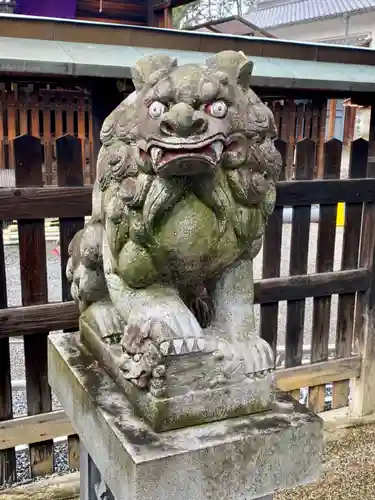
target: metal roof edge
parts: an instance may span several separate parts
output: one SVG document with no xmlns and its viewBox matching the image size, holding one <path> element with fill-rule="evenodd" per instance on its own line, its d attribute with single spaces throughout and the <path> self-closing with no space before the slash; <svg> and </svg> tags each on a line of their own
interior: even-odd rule
<svg viewBox="0 0 375 500">
<path fill-rule="evenodd" d="M 179 30 L 145 26 L 130 25 L 117 23 L 106 23 L 102 22 L 71 19 L 52 18 L 32 16 L 8 14 L 0 13 L 0 21 L 18 21 L 30 24 L 37 22 L 47 25 L 48 23 L 51 25 L 66 26 L 87 28 L 92 27 L 100 27 L 113 32 L 122 30 L 136 33 L 138 32 L 143 34 L 149 33 L 156 37 L 157 34 L 169 36 L 175 38 L 182 38 L 187 37 L 192 39 L 195 37 L 208 40 L 216 38 L 225 41 L 244 42 L 250 46 L 259 43 L 266 45 L 271 45 L 278 46 L 282 45 L 294 47 L 323 49 L 327 48 L 341 49 L 348 52 L 353 51 L 360 51 L 365 52 L 373 49 L 353 47 L 344 45 L 331 45 L 322 43 L 291 40 L 277 38 L 249 37 L 241 35 L 235 35 L 223 33 L 215 33 L 197 32 L 190 30 Z M 44 39 L 52 39 L 58 41 L 67 41 L 52 37 Z M 29 38 L 26 36 L 18 36 L 17 38 Z M 33 39 L 39 39 L 39 36 L 32 36 Z M 48 32 L 49 35 L 53 35 L 53 30 Z M 3 33 L 0 31 L 1 36 L 9 36 Z M 96 43 L 93 39 L 90 43 Z"/>
<path fill-rule="evenodd" d="M 159 52 L 175 56 L 181 64 L 194 63 L 203 63 L 213 52 L 199 52 L 187 50 L 169 50 L 101 44 L 93 44 L 35 40 L 28 40 L 27 44 L 19 39 L 0 37 L 0 70 L 3 74 L 42 75 L 66 76 L 82 78 L 93 77 L 125 79 L 131 77 L 130 70 L 141 57 Z M 316 61 L 307 61 L 257 56 L 252 56 L 248 58 L 255 63 L 252 82 L 253 86 L 274 88 L 295 89 L 310 91 L 314 90 L 348 92 L 373 92 L 375 88 L 375 66 L 354 64 L 345 64 Z M 46 60 L 39 60 L 42 49 Z M 119 65 L 123 60 L 127 64 Z"/>
</svg>

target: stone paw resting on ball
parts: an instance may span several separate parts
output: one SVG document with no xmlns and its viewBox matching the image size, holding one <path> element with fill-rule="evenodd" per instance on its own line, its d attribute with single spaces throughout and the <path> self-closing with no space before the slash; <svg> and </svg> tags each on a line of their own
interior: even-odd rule
<svg viewBox="0 0 375 500">
<path fill-rule="evenodd" d="M 164 55 L 153 55 L 141 59 L 133 70 L 134 91 L 106 118 L 101 133 L 102 146 L 98 159 L 96 180 L 94 185 L 92 219 L 71 243 L 67 274 L 72 283 L 72 295 L 80 304 L 81 339 L 124 389 L 135 404 L 146 409 L 151 420 L 150 397 L 177 402 L 182 394 L 200 394 L 212 387 L 212 380 L 220 381 L 214 387 L 248 383 L 251 404 L 260 410 L 269 405 L 273 397 L 273 354 L 269 345 L 257 336 L 254 325 L 252 260 L 259 251 L 267 219 L 273 210 L 281 158 L 273 143 L 277 133 L 272 113 L 249 87 L 253 65 L 242 52 L 224 51 L 208 59 L 204 65 L 178 65 L 176 60 Z M 212 349 L 189 349 L 195 340 L 212 339 Z M 217 410 L 221 402 L 206 400 L 207 419 Z M 250 403 L 236 402 L 233 388 L 233 414 Z M 263 389 L 252 390 L 254 378 L 263 381 Z M 184 346 L 177 354 L 174 345 Z"/>
</svg>

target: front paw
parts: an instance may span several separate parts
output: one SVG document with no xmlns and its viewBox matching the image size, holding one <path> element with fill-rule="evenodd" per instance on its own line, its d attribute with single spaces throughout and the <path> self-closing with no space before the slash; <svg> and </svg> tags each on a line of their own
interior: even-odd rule
<svg viewBox="0 0 375 500">
<path fill-rule="evenodd" d="M 98 301 L 107 295 L 107 287 L 104 274 L 101 269 L 91 269 L 86 267 L 81 264 L 74 272 L 71 287 L 71 294 L 74 300 L 79 303 L 81 312 L 83 312 L 89 305 Z"/>
<path fill-rule="evenodd" d="M 167 335 L 167 337 L 181 338 L 188 337 L 202 337 L 203 333 L 202 328 L 193 314 L 185 305 L 181 300 L 177 299 L 169 301 L 167 300 L 155 301 L 151 301 L 145 304 L 139 306 L 135 305 L 129 315 L 127 322 L 130 325 L 135 325 L 142 329 L 144 324 L 150 324 L 155 331 L 155 335 L 162 336 Z"/>
<path fill-rule="evenodd" d="M 245 354 L 243 354 L 244 358 L 246 373 L 249 376 L 255 376 L 264 375 L 274 369 L 274 354 L 270 345 L 263 339 L 259 337 L 255 337 L 255 338 L 248 346 L 246 350 Z"/>
</svg>

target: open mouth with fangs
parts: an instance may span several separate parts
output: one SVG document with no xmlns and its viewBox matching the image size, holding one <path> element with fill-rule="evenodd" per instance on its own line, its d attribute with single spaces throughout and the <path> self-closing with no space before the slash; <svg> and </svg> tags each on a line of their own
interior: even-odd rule
<svg viewBox="0 0 375 500">
<path fill-rule="evenodd" d="M 141 152 L 141 156 L 148 155 L 151 161 L 154 171 L 161 177 L 182 175 L 183 176 L 207 173 L 213 172 L 216 166 L 220 163 L 224 147 L 223 141 L 217 140 L 207 144 L 203 145 L 199 147 L 195 147 L 189 143 L 186 147 L 179 147 L 156 144 L 151 145 L 146 152 Z M 182 142 L 181 146 L 185 146 Z"/>
<path fill-rule="evenodd" d="M 189 141 L 182 138 L 172 138 L 168 142 L 155 139 L 149 140 L 146 145 L 138 148 L 140 162 L 151 163 L 154 171 L 159 177 L 203 175 L 213 175 L 225 155 L 225 161 L 230 158 L 238 158 L 241 164 L 245 159 L 247 140 L 242 134 L 234 134 L 226 138 L 220 135 L 198 143 Z"/>
</svg>

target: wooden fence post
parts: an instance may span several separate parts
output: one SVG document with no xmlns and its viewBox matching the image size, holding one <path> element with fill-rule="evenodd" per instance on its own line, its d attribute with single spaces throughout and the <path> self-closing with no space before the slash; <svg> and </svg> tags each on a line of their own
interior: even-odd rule
<svg viewBox="0 0 375 500">
<path fill-rule="evenodd" d="M 292 225 L 291 230 L 290 265 L 289 272 L 290 276 L 307 274 L 310 226 L 311 205 L 307 204 L 293 208 Z M 305 306 L 305 298 L 296 300 L 289 300 L 287 304 L 286 338 L 285 353 L 285 364 L 286 368 L 302 365 L 303 334 L 304 328 Z M 308 180 L 313 178 L 315 158 L 315 142 L 310 139 L 303 139 L 297 143 L 296 150 L 296 180 Z"/>
<path fill-rule="evenodd" d="M 56 140 L 57 170 L 57 175 L 58 185 L 62 187 L 75 186 L 83 186 L 82 145 L 81 139 L 76 138 L 71 135 L 66 135 Z M 76 218 L 62 218 L 59 220 L 60 228 L 60 244 L 61 266 L 62 288 L 62 301 L 67 301 L 72 300 L 69 284 L 66 275 L 66 267 L 68 259 L 68 250 L 69 244 L 76 232 L 84 227 L 84 217 L 78 217 Z M 74 470 L 79 468 L 80 456 L 80 446 L 78 436 L 74 435 L 68 437 L 68 456 L 70 469 Z M 68 329 L 63 331 L 72 331 Z"/>
<path fill-rule="evenodd" d="M 343 243 L 341 269 L 346 270 L 353 269 L 358 267 L 361 235 L 361 225 L 363 208 L 361 203 L 346 203 L 345 210 L 345 217 L 343 235 Z M 356 297 L 357 293 L 343 293 L 338 296 L 337 328 L 336 341 L 336 358 L 342 358 L 349 357 L 352 353 Z M 361 138 L 352 143 L 350 154 L 349 171 L 349 179 L 355 179 L 366 177 L 368 154 L 368 141 Z M 349 387 L 349 381 L 341 381 L 333 384 L 332 403 L 332 408 L 334 409 L 348 405 Z"/>
<path fill-rule="evenodd" d="M 320 205 L 320 217 L 318 225 L 317 255 L 316 262 L 316 272 L 319 273 L 333 271 L 334 266 L 336 231 L 337 204 Z M 331 305 L 331 296 L 325 297 L 314 297 L 313 306 L 313 321 L 311 351 L 311 362 L 314 363 L 328 360 L 329 331 L 330 329 Z M 323 173 L 324 179 L 338 179 L 340 175 L 342 144 L 340 140 L 332 139 L 324 144 L 324 152 Z M 320 412 L 324 410 L 325 402 L 325 385 L 311 387 L 309 391 L 308 404 L 310 409 L 316 412 Z"/>
<path fill-rule="evenodd" d="M 121 102 L 121 97 L 118 88 L 117 88 L 115 79 L 99 78 L 93 81 L 90 86 L 91 95 L 92 121 L 93 150 L 92 161 L 95 166 L 97 158 L 101 146 L 100 139 L 100 131 L 104 121 L 107 117 Z"/>
<path fill-rule="evenodd" d="M 48 303 L 45 233 L 44 219 L 30 219 L 18 220 L 19 245 L 22 295 L 22 302 L 24 306 Z M 51 391 L 48 382 L 47 357 L 47 345 L 48 329 L 47 331 L 24 337 L 27 403 L 29 416 L 52 411 Z M 41 142 L 39 138 L 25 135 L 18 137 L 14 141 L 16 188 L 34 187 L 42 187 L 43 183 Z M 32 476 L 39 476 L 53 473 L 53 440 L 48 441 L 36 444 L 30 444 L 30 460 Z"/>
<path fill-rule="evenodd" d="M 263 279 L 280 277 L 280 271 L 282 235 L 283 219 L 283 207 L 277 206 L 268 221 L 265 232 L 263 246 L 263 253 L 262 276 Z M 267 341 L 272 347 L 276 359 L 276 355 L 278 328 L 278 320 L 279 302 L 275 303 L 261 304 L 261 324 L 260 322 L 261 337 Z M 285 180 L 287 145 L 286 141 L 276 140 L 275 145 L 282 157 L 283 161 L 282 170 L 280 174 L 280 180 Z"/>
<path fill-rule="evenodd" d="M 9 338 L 0 338 L 0 421 L 7 420 L 12 418 L 12 402 L 11 379 L 11 375 L 9 342 Z M 0 452 L 0 487 L 4 484 L 10 484 L 16 481 L 16 458 L 14 449 L 8 449 Z M 3 234 L 0 228 L 0 308 L 7 308 L 7 292 Z"/>
<path fill-rule="evenodd" d="M 359 265 L 370 270 L 371 274 L 371 279 L 368 291 L 359 293 L 357 297 L 355 327 L 355 338 L 359 354 L 362 356 L 362 361 L 361 374 L 359 378 L 352 381 L 352 394 L 350 408 L 351 412 L 359 416 L 364 416 L 375 412 L 375 250 L 375 200 L 370 202 L 365 203 L 363 208 L 360 258 Z M 369 143 L 367 167 L 367 177 L 371 178 L 375 178 L 375 108 L 372 107 L 370 124 Z"/>
</svg>

